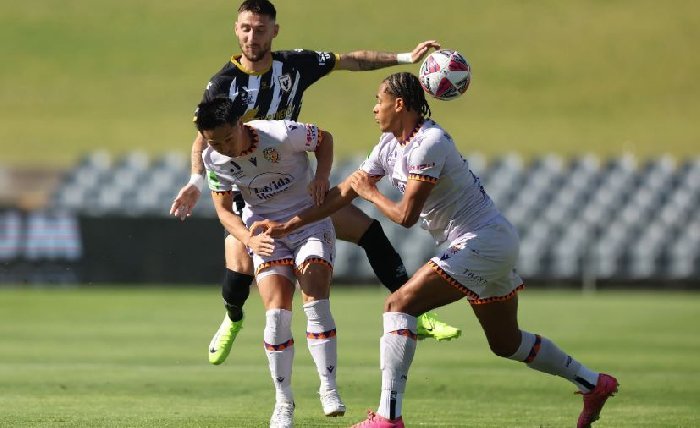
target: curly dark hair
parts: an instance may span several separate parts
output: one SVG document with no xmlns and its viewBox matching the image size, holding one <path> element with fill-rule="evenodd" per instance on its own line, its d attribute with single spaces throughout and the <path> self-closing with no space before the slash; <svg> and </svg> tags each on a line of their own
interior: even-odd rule
<svg viewBox="0 0 700 428">
<path fill-rule="evenodd" d="M 424 118 L 429 118 L 432 113 L 425 97 L 424 91 L 417 77 L 411 73 L 407 72 L 399 72 L 391 75 L 384 79 L 385 91 L 397 98 L 402 98 L 408 111 L 412 110 L 418 112 Z"/>
</svg>

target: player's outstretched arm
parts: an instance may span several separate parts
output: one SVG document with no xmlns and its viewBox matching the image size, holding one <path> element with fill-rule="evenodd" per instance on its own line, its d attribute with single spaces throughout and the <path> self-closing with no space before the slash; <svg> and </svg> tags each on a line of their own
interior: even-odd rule
<svg viewBox="0 0 700 428">
<path fill-rule="evenodd" d="M 377 179 L 371 176 L 364 171 L 358 170 L 349 177 L 350 184 L 353 190 L 361 197 L 372 203 L 388 218 L 394 222 L 404 227 L 408 228 L 414 225 L 418 220 L 426 200 L 434 187 L 433 183 L 414 180 L 409 180 L 402 198 L 399 202 L 395 202 L 381 193 L 376 186 Z"/>
<path fill-rule="evenodd" d="M 183 221 L 192 214 L 192 210 L 198 201 L 204 184 L 204 180 L 203 175 L 205 170 L 202 158 L 202 153 L 204 149 L 204 139 L 199 131 L 192 145 L 191 156 L 191 176 L 189 182 L 181 188 L 170 209 L 170 214 L 177 217 Z"/>
<path fill-rule="evenodd" d="M 251 249 L 254 253 L 265 256 L 271 255 L 274 249 L 274 240 L 265 232 L 259 234 L 253 235 L 248 230 L 240 217 L 232 211 L 233 199 L 232 192 L 212 192 L 212 196 L 216 212 L 219 219 L 222 224 L 229 233 L 242 243 Z"/>
<path fill-rule="evenodd" d="M 440 44 L 434 40 L 430 40 L 419 43 L 413 51 L 406 53 L 393 53 L 363 50 L 340 54 L 336 68 L 337 70 L 360 71 L 374 70 L 400 64 L 410 64 L 418 62 L 426 56 L 430 49 L 440 49 Z"/>
<path fill-rule="evenodd" d="M 280 223 L 270 220 L 257 221 L 252 224 L 250 230 L 252 235 L 262 231 L 267 231 L 271 237 L 276 238 L 285 236 L 303 226 L 317 221 L 329 216 L 343 207 L 350 204 L 357 196 L 357 193 L 353 191 L 347 179 L 337 186 L 333 187 L 327 194 L 323 203 L 319 206 L 314 206 L 301 211 L 285 223 Z"/>
</svg>

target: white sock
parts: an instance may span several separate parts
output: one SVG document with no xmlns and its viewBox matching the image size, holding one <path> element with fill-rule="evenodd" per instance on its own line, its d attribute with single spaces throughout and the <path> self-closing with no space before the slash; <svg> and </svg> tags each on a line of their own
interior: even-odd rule
<svg viewBox="0 0 700 428">
<path fill-rule="evenodd" d="M 522 336 L 521 343 L 516 353 L 507 358 L 514 360 L 524 362 L 531 368 L 543 372 L 562 377 L 570 381 L 579 388 L 580 391 L 586 393 L 594 388 L 598 378 L 598 373 L 592 371 L 570 356 L 565 353 L 552 342 L 544 337 L 521 330 Z"/>
<path fill-rule="evenodd" d="M 398 312 L 388 312 L 383 314 L 384 328 L 384 334 L 380 340 L 380 366 L 382 373 L 382 384 L 380 402 L 377 413 L 388 419 L 396 419 L 402 415 L 402 402 L 407 380 L 407 376 L 416 350 L 416 344 L 417 319 L 410 315 Z"/>
<path fill-rule="evenodd" d="M 337 353 L 336 326 L 330 310 L 330 304 L 329 300 L 325 299 L 307 303 L 302 306 L 307 317 L 307 345 L 318 370 L 320 381 L 320 392 L 337 389 L 336 379 Z"/>
<path fill-rule="evenodd" d="M 294 401 L 291 385 L 292 368 L 294 353 L 294 342 L 292 337 L 291 328 L 292 312 L 282 309 L 271 309 L 266 312 L 266 323 L 264 331 L 264 343 L 269 363 L 270 371 L 276 391 L 276 401 Z"/>
</svg>

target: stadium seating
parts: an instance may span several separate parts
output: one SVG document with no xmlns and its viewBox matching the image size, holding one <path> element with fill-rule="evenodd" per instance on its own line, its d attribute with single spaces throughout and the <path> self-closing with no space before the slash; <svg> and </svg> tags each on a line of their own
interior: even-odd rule
<svg viewBox="0 0 700 428">
<path fill-rule="evenodd" d="M 567 160 L 557 155 L 547 155 L 528 161 L 516 154 L 508 154 L 488 160 L 478 152 L 468 156 L 472 170 L 480 177 L 489 195 L 518 229 L 521 235 L 519 270 L 524 277 L 548 279 L 569 279 L 587 276 L 605 279 L 700 279 L 700 156 L 678 162 L 666 155 L 642 163 L 629 154 L 605 160 L 589 154 Z M 189 175 L 187 158 L 181 153 L 169 153 L 153 159 L 138 151 L 113 160 L 103 152 L 87 154 L 66 177 L 53 195 L 53 206 L 63 212 L 72 212 L 84 215 L 167 216 L 172 199 Z M 406 230 L 385 219 L 372 204 L 359 200 L 356 204 L 383 224 L 389 237 L 401 253 L 411 273 L 437 251 L 428 234 L 416 227 Z M 359 247 L 339 242 L 336 275 L 355 280 L 371 280 L 373 275 Z M 335 184 L 357 168 L 363 158 L 337 160 L 330 181 Z M 204 195 L 194 212 L 194 216 L 215 217 L 211 199 Z M 383 180 L 380 184 L 382 190 L 395 199 L 399 194 Z"/>
</svg>

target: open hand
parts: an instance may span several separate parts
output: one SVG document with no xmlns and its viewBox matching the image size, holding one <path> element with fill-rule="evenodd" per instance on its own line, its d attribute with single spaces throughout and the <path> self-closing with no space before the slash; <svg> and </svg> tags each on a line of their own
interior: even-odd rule
<svg viewBox="0 0 700 428">
<path fill-rule="evenodd" d="M 285 224 L 281 223 L 271 220 L 266 219 L 264 220 L 255 221 L 251 226 L 250 229 L 251 236 L 257 234 L 262 233 L 266 234 L 272 238 L 280 238 L 285 236 L 290 232 L 286 229 Z"/>
<path fill-rule="evenodd" d="M 412 57 L 413 63 L 416 63 L 424 58 L 431 48 L 436 49 L 434 50 L 439 50 L 441 47 L 440 43 L 434 40 L 429 40 L 418 44 L 416 48 L 412 52 Z"/>
<path fill-rule="evenodd" d="M 351 187 L 359 196 L 371 202 L 371 197 L 373 193 L 377 191 L 376 186 L 377 178 L 372 177 L 364 171 L 356 170 L 349 178 Z"/>
<path fill-rule="evenodd" d="M 324 201 L 330 187 L 330 183 L 328 179 L 319 179 L 315 178 L 311 180 L 308 186 L 308 191 L 313 200 L 315 205 L 317 206 L 321 205 Z"/>
<path fill-rule="evenodd" d="M 270 236 L 269 231 L 265 230 L 260 233 L 254 234 L 253 229 L 251 230 L 248 241 L 246 244 L 255 254 L 262 256 L 271 256 L 275 248 L 274 239 Z"/>
<path fill-rule="evenodd" d="M 183 221 L 192 214 L 192 211 L 200 196 L 201 192 L 194 184 L 188 184 L 181 188 L 172 205 L 169 213 Z"/>
</svg>

